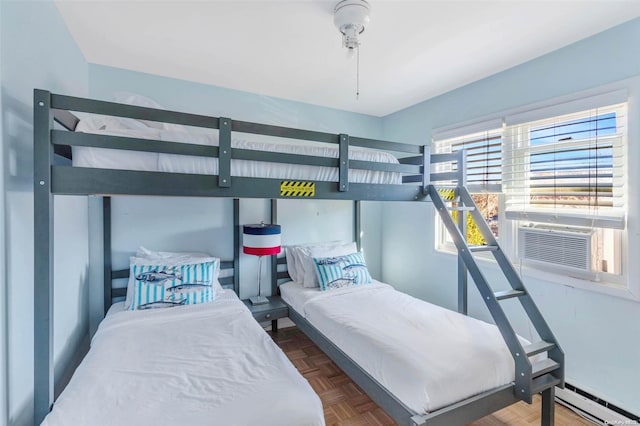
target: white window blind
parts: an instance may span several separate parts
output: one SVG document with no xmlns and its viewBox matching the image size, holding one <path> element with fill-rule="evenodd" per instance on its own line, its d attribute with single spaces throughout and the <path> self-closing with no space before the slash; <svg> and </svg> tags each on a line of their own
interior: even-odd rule
<svg viewBox="0 0 640 426">
<path fill-rule="evenodd" d="M 466 153 L 466 184 L 470 192 L 500 192 L 502 183 L 502 127 L 497 127 L 495 122 L 490 122 L 493 128 L 481 131 L 445 138 L 441 136 L 451 136 L 452 132 L 441 133 L 435 136 L 433 144 L 433 153 L 450 153 L 459 151 L 464 149 Z M 455 171 L 457 166 L 447 164 L 442 171 Z M 462 133 L 465 129 L 461 129 L 456 133 Z"/>
<path fill-rule="evenodd" d="M 626 104 L 619 104 L 512 125 L 507 122 L 503 171 L 507 218 L 568 225 L 623 229 L 625 210 L 625 172 L 624 149 L 626 134 Z"/>
</svg>

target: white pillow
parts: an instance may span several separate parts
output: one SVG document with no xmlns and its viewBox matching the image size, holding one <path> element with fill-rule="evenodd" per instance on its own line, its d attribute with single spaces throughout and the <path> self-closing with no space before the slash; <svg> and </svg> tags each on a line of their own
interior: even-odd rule
<svg viewBox="0 0 640 426">
<path fill-rule="evenodd" d="M 95 114 L 75 113 L 80 120 L 75 129 L 76 132 L 85 132 L 90 133 L 97 130 L 133 130 L 149 132 L 152 129 L 145 125 L 142 121 L 130 118 L 110 116 Z"/>
<path fill-rule="evenodd" d="M 319 282 L 317 276 L 315 264 L 313 258 L 317 258 L 348 255 L 357 252 L 357 246 L 355 242 L 349 243 L 333 243 L 307 247 L 303 247 L 298 251 L 304 271 L 303 285 L 307 288 L 319 287 Z"/>
<path fill-rule="evenodd" d="M 130 265 L 146 265 L 173 266 L 216 261 L 216 269 L 214 272 L 214 292 L 222 292 L 223 288 L 219 282 L 218 278 L 220 270 L 220 259 L 203 253 L 175 252 L 165 252 L 149 250 L 141 246 L 134 257 L 130 257 Z M 133 297 L 133 291 L 135 284 L 134 277 L 130 276 L 128 283 L 124 309 L 130 309 Z"/>
<path fill-rule="evenodd" d="M 294 251 L 295 265 L 296 270 L 297 282 L 304 283 L 304 273 L 305 275 L 303 260 L 303 254 L 307 246 L 297 246 Z"/>
<path fill-rule="evenodd" d="M 166 108 L 151 99 L 141 95 L 122 91 L 114 93 L 114 98 L 116 102 L 136 106 L 166 110 Z M 182 125 L 145 120 L 139 120 L 149 127 L 163 130 L 167 130 L 183 132 L 187 132 L 187 129 Z"/>
<path fill-rule="evenodd" d="M 297 252 L 297 246 L 285 246 L 285 254 L 287 266 L 287 270 L 293 282 L 302 282 L 302 279 L 299 279 L 296 263 L 297 257 L 296 250 Z"/>
<path fill-rule="evenodd" d="M 293 282 L 304 283 L 304 275 L 305 273 L 302 258 L 303 252 L 305 252 L 308 248 L 326 246 L 340 244 L 342 241 L 330 241 L 332 242 L 313 243 L 309 243 L 287 246 L 285 248 L 285 252 L 287 263 L 287 270 Z"/>
<path fill-rule="evenodd" d="M 150 250 L 142 246 L 140 246 L 137 251 L 135 257 L 141 258 L 156 259 L 186 258 L 192 258 L 200 260 L 202 258 L 212 257 L 208 253 L 192 252 L 170 252 L 156 251 Z"/>
</svg>

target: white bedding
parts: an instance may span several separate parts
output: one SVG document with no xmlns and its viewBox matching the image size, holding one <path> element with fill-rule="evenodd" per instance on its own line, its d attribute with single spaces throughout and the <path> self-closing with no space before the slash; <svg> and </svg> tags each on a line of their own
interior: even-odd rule
<svg viewBox="0 0 640 426">
<path fill-rule="evenodd" d="M 433 411 L 487 390 L 512 382 L 514 378 L 514 362 L 496 326 L 453 312 L 394 290 L 389 284 L 377 283 L 322 292 L 317 289 L 304 288 L 300 283 L 289 282 L 280 287 L 283 299 L 294 309 L 409 408 L 419 414 Z"/>
<path fill-rule="evenodd" d="M 218 159 L 202 157 L 84 147 L 73 147 L 73 166 L 86 167 L 199 174 L 218 174 Z M 334 167 L 311 166 L 243 160 L 231 160 L 231 176 L 237 176 L 297 180 L 338 181 L 338 169 Z M 92 128 L 87 122 L 80 121 L 76 130 L 92 133 L 204 145 L 218 146 L 218 132 L 202 133 L 163 130 L 152 128 L 147 130 L 129 129 L 112 129 L 104 130 Z M 325 157 L 338 158 L 338 147 L 333 144 L 283 142 L 279 140 L 271 142 L 249 140 L 234 136 L 231 143 L 233 148 Z M 401 173 L 376 171 L 357 169 L 350 169 L 348 181 L 356 183 L 391 184 L 402 184 Z M 389 163 L 398 163 L 397 159 L 389 153 L 350 146 L 349 159 L 356 160 Z"/>
<path fill-rule="evenodd" d="M 146 311 L 123 311 L 114 307 L 102 323 L 92 342 L 91 349 L 42 424 L 47 426 L 68 425 L 243 425 L 325 425 L 321 402 L 308 383 L 297 371 L 282 352 L 256 322 L 242 302 L 228 289 L 214 303 Z"/>
</svg>

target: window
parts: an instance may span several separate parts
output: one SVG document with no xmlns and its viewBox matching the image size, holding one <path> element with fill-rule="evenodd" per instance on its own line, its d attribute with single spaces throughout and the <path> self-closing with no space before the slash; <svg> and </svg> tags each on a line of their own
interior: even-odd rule
<svg viewBox="0 0 640 426">
<path fill-rule="evenodd" d="M 623 103 L 545 119 L 515 124 L 505 129 L 503 174 L 506 210 L 505 217 L 516 222 L 517 258 L 533 265 L 539 264 L 565 271 L 570 274 L 592 279 L 606 273 L 610 282 L 622 274 L 622 237 L 620 229 L 624 229 L 625 211 L 625 170 L 624 151 L 626 108 Z"/>
<path fill-rule="evenodd" d="M 568 225 L 597 226 L 624 229 L 624 149 L 625 112 L 624 104 L 610 107 L 597 109 L 508 127 L 505 148 L 506 155 L 504 169 L 505 191 L 507 195 L 507 217 L 511 219 L 531 219 Z"/>
<path fill-rule="evenodd" d="M 434 153 L 449 153 L 466 150 L 466 185 L 478 207 L 496 237 L 499 237 L 499 196 L 501 192 L 502 176 L 502 129 L 501 125 L 493 129 L 450 137 L 434 141 L 433 146 Z M 467 243 L 475 245 L 482 245 L 486 243 L 471 216 L 467 214 Z M 451 237 L 441 224 L 439 247 L 452 245 Z M 455 165 L 440 165 L 438 172 L 455 171 Z M 484 124 L 487 128 L 500 124 L 494 122 Z M 455 133 L 461 133 L 468 129 L 460 129 Z M 455 220 L 457 215 L 456 211 L 452 212 Z"/>
<path fill-rule="evenodd" d="M 448 153 L 466 149 L 466 184 L 480 210 L 503 248 L 514 263 L 527 266 L 538 273 L 555 274 L 564 283 L 567 277 L 577 278 L 582 282 L 605 282 L 609 284 L 624 284 L 626 280 L 627 243 L 624 233 L 627 208 L 625 180 L 627 172 L 626 149 L 627 140 L 626 111 L 627 92 L 619 91 L 510 115 L 498 119 L 463 127 L 434 132 L 433 153 Z M 438 249 L 453 250 L 452 239 L 440 223 L 437 244 Z M 485 244 L 470 216 L 467 225 L 467 243 Z M 441 166 L 438 172 L 454 171 L 455 165 Z"/>
</svg>

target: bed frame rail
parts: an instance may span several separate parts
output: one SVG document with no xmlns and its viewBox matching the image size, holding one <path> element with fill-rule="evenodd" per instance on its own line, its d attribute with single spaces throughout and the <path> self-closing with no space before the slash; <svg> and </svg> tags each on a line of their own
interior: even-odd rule
<svg viewBox="0 0 640 426">
<path fill-rule="evenodd" d="M 425 171 L 425 164 L 429 165 L 429 150 L 424 146 L 366 138 L 234 120 L 224 117 L 215 117 L 142 107 L 54 94 L 36 89 L 35 96 L 42 104 L 37 105 L 52 113 L 57 122 L 62 123 L 66 130 L 50 129 L 48 138 L 57 152 L 69 158 L 71 147 L 90 147 L 218 158 L 219 175 L 188 175 L 160 172 L 141 172 L 60 166 L 52 166 L 53 181 L 52 193 L 72 195 L 107 194 L 146 194 L 150 190 L 156 195 L 172 195 L 259 198 L 288 198 L 280 188 L 281 179 L 242 178 L 230 175 L 232 159 L 338 168 L 338 182 L 316 182 L 314 198 L 320 199 L 415 200 L 424 200 L 426 186 L 429 182 L 429 168 Z M 124 137 L 70 132 L 77 124 L 77 119 L 71 112 L 82 112 L 184 125 L 219 131 L 219 146 L 210 146 Z M 231 132 L 253 134 L 334 144 L 338 145 L 339 158 L 332 158 L 231 148 Z M 355 184 L 349 182 L 349 169 L 357 169 L 399 173 L 403 175 L 403 184 Z M 348 159 L 350 145 L 387 151 L 401 157 L 399 164 Z M 401 161 L 408 155 L 421 161 Z"/>
</svg>

